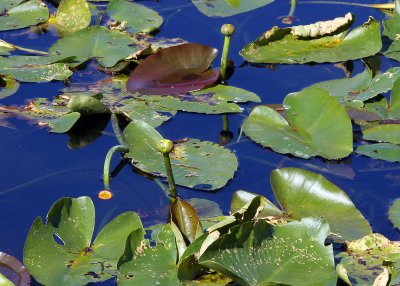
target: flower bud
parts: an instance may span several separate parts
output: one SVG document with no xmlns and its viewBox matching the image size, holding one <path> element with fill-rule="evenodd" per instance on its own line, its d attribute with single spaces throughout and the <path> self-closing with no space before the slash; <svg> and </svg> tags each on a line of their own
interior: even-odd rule
<svg viewBox="0 0 400 286">
<path fill-rule="evenodd" d="M 223 25 L 222 25 L 221 29 L 221 33 L 224 35 L 229 37 L 233 35 L 235 31 L 235 29 L 234 25 L 230 24 L 225 24 Z"/>
<path fill-rule="evenodd" d="M 166 139 L 161 139 L 157 145 L 157 150 L 164 154 L 169 153 L 174 149 L 174 143 L 170 140 Z"/>
</svg>

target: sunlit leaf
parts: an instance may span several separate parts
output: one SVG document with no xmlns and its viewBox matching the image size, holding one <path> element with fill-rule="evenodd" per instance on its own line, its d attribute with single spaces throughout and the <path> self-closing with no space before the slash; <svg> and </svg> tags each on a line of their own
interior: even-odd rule
<svg viewBox="0 0 400 286">
<path fill-rule="evenodd" d="M 49 17 L 49 11 L 46 5 L 40 0 L 21 1 L 6 1 L 0 4 L 0 31 L 10 30 L 24 28 L 32 25 L 36 25 L 43 22 L 47 21 Z M 7 13 L 3 13 L 4 10 Z"/>
<path fill-rule="evenodd" d="M 209 68 L 210 64 L 217 54 L 217 50 L 211 47 L 198 44 L 184 44 L 163 49 L 147 57 L 131 74 L 127 84 L 127 90 L 132 93 L 136 92 L 141 94 L 156 95 L 178 94 L 201 89 L 215 82 L 219 76 L 219 72 Z"/>
<path fill-rule="evenodd" d="M 400 124 L 383 124 L 385 125 L 381 125 L 363 130 L 363 139 L 381 142 L 385 142 L 395 144 L 400 144 Z"/>
<path fill-rule="evenodd" d="M 319 174 L 302 169 L 292 168 L 275 169 L 271 173 L 271 183 L 272 189 L 280 205 L 287 215 L 294 219 L 299 219 L 310 216 L 320 216 L 327 220 L 330 226 L 331 232 L 336 234 L 347 240 L 356 239 L 371 233 L 371 228 L 366 220 L 352 202 L 345 192 Z"/>
<path fill-rule="evenodd" d="M 284 103 L 286 119 L 281 116 L 277 111 L 265 106 L 259 106 L 252 110 L 248 118 L 243 124 L 242 128 L 246 135 L 256 142 L 277 152 L 286 154 L 288 153 L 301 158 L 308 158 L 312 156 L 319 156 L 330 159 L 335 159 L 348 156 L 352 151 L 352 129 L 351 122 L 343 106 L 341 106 L 335 98 L 330 96 L 325 90 L 314 88 L 309 88 L 297 93 L 290 94 L 285 98 Z"/>
<path fill-rule="evenodd" d="M 110 111 L 100 100 L 94 96 L 90 96 L 83 94 L 78 94 L 73 96 L 72 96 L 69 101 L 67 107 L 73 112 L 78 112 L 83 115 L 101 114 L 106 113 L 110 113 Z"/>
<path fill-rule="evenodd" d="M 9 76 L 0 76 L 0 99 L 2 99 L 12 95 L 18 91 L 20 85 L 13 77 Z"/>
<path fill-rule="evenodd" d="M 400 146 L 398 145 L 387 143 L 378 143 L 376 144 L 362 145 L 358 147 L 357 146 L 356 153 L 367 156 L 372 158 L 377 159 L 393 162 L 400 162 Z"/>
<path fill-rule="evenodd" d="M 236 157 L 232 152 L 225 148 L 214 143 L 195 139 L 186 139 L 181 141 L 176 142 L 174 149 L 170 154 L 173 173 L 176 184 L 192 188 L 204 190 L 214 190 L 222 187 L 233 177 L 238 165 Z M 156 148 L 159 141 L 164 138 L 158 132 L 145 122 L 138 121 L 134 121 L 127 126 L 123 132 L 124 139 L 129 148 L 129 152 L 125 154 L 126 158 L 132 159 L 132 164 L 136 167 L 145 172 L 158 176 L 166 177 L 166 173 L 162 154 Z"/>
<path fill-rule="evenodd" d="M 163 21 L 162 17 L 158 13 L 153 10 L 146 7 L 140 4 L 129 2 L 126 0 L 113 0 L 108 4 L 106 12 L 113 20 L 121 22 L 126 22 L 125 27 L 130 33 L 135 33 L 140 32 L 149 33 L 159 28 Z"/>
<path fill-rule="evenodd" d="M 383 21 L 384 30 L 383 35 L 389 39 L 387 46 L 383 49 L 382 53 L 387 57 L 400 61 L 400 6 L 400 2 L 397 0 L 393 2 L 395 2 L 395 9 L 393 10 L 394 14 L 392 18 Z"/>
<path fill-rule="evenodd" d="M 90 23 L 91 19 L 91 15 L 88 4 L 85 0 L 62 0 L 59 5 L 56 15 L 55 22 L 57 29 L 62 35 L 66 35 L 82 29 L 87 27 Z"/>
<path fill-rule="evenodd" d="M 211 0 L 213 1 L 207 0 L 192 0 L 192 2 L 199 10 L 201 12 L 207 16 L 212 17 L 226 17 L 241 13 L 250 11 L 264 6 L 273 2 L 275 0 Z"/>
<path fill-rule="evenodd" d="M 137 214 L 132 212 L 123 213 L 114 219 L 105 226 L 91 245 L 91 238 L 93 233 L 95 216 L 93 203 L 89 197 L 81 197 L 75 199 L 63 198 L 56 202 L 48 212 L 46 225 L 39 216 L 33 224 L 27 237 L 24 248 L 24 263 L 36 280 L 45 285 L 58 285 L 61 280 L 63 285 L 85 285 L 89 283 L 107 280 L 116 274 L 117 262 L 124 250 L 125 242 L 131 230 L 143 228 Z"/>
<path fill-rule="evenodd" d="M 336 285 L 336 276 L 334 270 L 333 253 L 332 246 L 325 246 L 325 240 L 329 232 L 329 225 L 321 219 L 313 218 L 306 218 L 299 222 L 293 222 L 283 225 L 273 226 L 262 220 L 255 222 L 248 222 L 230 229 L 229 233 L 222 236 L 208 248 L 200 258 L 201 264 L 218 271 L 231 278 L 241 285 L 268 285 L 272 284 L 289 285 Z M 304 273 L 308 273 L 307 279 L 304 279 Z"/>
<path fill-rule="evenodd" d="M 232 196 L 230 211 L 235 212 L 254 199 L 257 195 L 249 192 L 243 191 L 239 190 L 241 191 L 236 191 Z M 266 199 L 266 205 L 265 205 L 263 210 L 261 211 L 259 215 L 260 217 L 275 216 L 282 216 L 283 212 L 273 204 L 273 203 Z"/>
<path fill-rule="evenodd" d="M 389 218 L 395 228 L 400 229 L 400 199 L 396 199 L 391 206 L 389 210 Z"/>
<path fill-rule="evenodd" d="M 380 23 L 371 17 L 369 21 L 347 33 L 346 25 L 336 27 L 337 29 L 323 35 L 323 29 L 329 29 L 336 26 L 331 26 L 333 21 L 318 22 L 311 26 L 310 31 L 304 28 L 308 26 L 296 26 L 289 28 L 279 28 L 275 26 L 264 34 L 241 50 L 241 54 L 248 62 L 265 63 L 283 63 L 294 64 L 312 62 L 336 62 L 362 58 L 373 55 L 380 51 L 382 45 L 380 33 Z M 304 36 L 299 30 L 308 33 Z M 349 13 L 343 18 L 348 18 Z M 350 20 L 347 25 L 353 23 Z M 365 45 L 366 41 L 370 44 Z"/>
</svg>

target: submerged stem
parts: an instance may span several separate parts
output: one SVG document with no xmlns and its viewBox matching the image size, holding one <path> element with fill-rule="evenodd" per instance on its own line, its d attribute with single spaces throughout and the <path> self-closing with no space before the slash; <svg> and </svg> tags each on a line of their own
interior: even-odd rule
<svg viewBox="0 0 400 286">
<path fill-rule="evenodd" d="M 118 119 L 114 112 L 113 114 L 112 112 L 111 117 L 111 123 L 114 133 L 119 144 L 124 145 L 123 137 L 120 129 L 118 123 Z"/>
<path fill-rule="evenodd" d="M 110 163 L 113 155 L 117 152 L 121 153 L 125 153 L 129 151 L 130 150 L 126 147 L 122 145 L 116 145 L 118 146 L 113 146 L 108 152 L 105 159 L 103 171 L 103 180 L 105 189 L 108 190 L 110 189 L 109 182 L 109 175 Z"/>
</svg>

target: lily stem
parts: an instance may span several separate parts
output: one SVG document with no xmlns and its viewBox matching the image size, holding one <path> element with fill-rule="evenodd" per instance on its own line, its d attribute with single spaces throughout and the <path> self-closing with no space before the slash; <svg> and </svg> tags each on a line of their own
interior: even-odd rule
<svg viewBox="0 0 400 286">
<path fill-rule="evenodd" d="M 163 153 L 164 163 L 167 175 L 168 186 L 169 186 L 170 197 L 176 199 L 178 196 L 176 189 L 175 182 L 173 175 L 171 163 L 169 153 Z"/>
<path fill-rule="evenodd" d="M 224 42 L 222 55 L 221 59 L 220 78 L 223 81 L 227 80 L 226 79 L 226 73 L 228 57 L 230 45 L 230 37 L 234 34 L 235 30 L 235 27 L 231 24 L 224 24 L 221 28 L 221 33 L 225 36 L 224 38 Z"/>
<path fill-rule="evenodd" d="M 112 113 L 111 116 L 111 123 L 114 133 L 119 144 L 124 145 L 123 137 L 120 130 L 118 123 L 118 119 L 115 113 Z"/>
<path fill-rule="evenodd" d="M 117 152 L 121 153 L 125 153 L 129 151 L 130 150 L 126 147 L 122 145 L 116 145 L 118 146 L 113 146 L 108 152 L 105 159 L 103 171 L 103 180 L 104 186 L 106 190 L 110 190 L 109 180 L 110 174 L 109 176 L 110 170 L 110 163 L 113 155 Z"/>
</svg>

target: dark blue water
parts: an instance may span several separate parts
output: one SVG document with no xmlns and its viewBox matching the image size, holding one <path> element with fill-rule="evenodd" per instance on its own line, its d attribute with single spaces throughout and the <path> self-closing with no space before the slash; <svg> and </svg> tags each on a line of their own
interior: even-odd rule
<svg viewBox="0 0 400 286">
<path fill-rule="evenodd" d="M 47 130 L 16 119 L 11 119 L 15 129 L 0 128 L 0 203 L 1 221 L 0 250 L 22 259 L 24 240 L 34 219 L 39 215 L 44 217 L 52 204 L 62 196 L 75 197 L 85 195 L 92 197 L 96 207 L 97 226 L 101 226 L 116 215 L 128 210 L 139 211 L 146 225 L 165 221 L 168 202 L 160 188 L 155 182 L 133 172 L 129 166 L 125 166 L 116 178 L 111 179 L 111 187 L 115 196 L 111 201 L 102 201 L 97 198 L 98 191 L 102 189 L 102 171 L 104 158 L 109 148 L 118 144 L 109 125 L 97 140 L 83 148 L 73 149 L 68 148 L 69 135 L 50 134 Z M 249 113 L 252 105 L 244 105 L 244 114 L 229 115 L 230 129 L 234 135 L 233 141 L 227 145 L 239 158 L 239 168 L 234 178 L 226 187 L 215 193 L 207 193 L 178 187 L 179 194 L 184 198 L 204 198 L 217 202 L 225 213 L 228 213 L 231 196 L 234 191 L 241 189 L 261 194 L 274 201 L 269 182 L 269 172 L 278 167 L 298 167 L 321 173 L 347 193 L 375 229 L 394 241 L 400 239 L 399 234 L 391 225 L 386 215 L 391 202 L 400 195 L 400 165 L 354 155 L 340 162 L 317 159 L 305 160 L 277 154 L 250 141 L 245 136 L 237 143 L 239 130 L 242 122 Z M 236 69 L 228 84 L 255 92 L 261 97 L 263 103 L 281 103 L 288 93 L 298 91 L 311 84 L 324 80 L 344 77 L 343 71 L 330 64 L 306 65 L 277 65 L 272 68 L 243 65 L 243 60 L 238 53 L 240 49 L 273 25 L 282 26 L 279 16 L 286 15 L 289 10 L 289 1 L 278 0 L 274 3 L 254 11 L 223 19 L 211 19 L 201 14 L 188 0 L 161 0 L 160 2 L 144 1 L 139 2 L 158 11 L 164 18 L 164 23 L 158 36 L 179 37 L 191 42 L 201 43 L 221 49 L 223 40 L 219 32 L 221 24 L 233 23 L 237 29 L 232 41 L 230 57 L 235 63 Z M 173 139 L 189 137 L 218 142 L 222 124 L 222 116 L 178 113 L 175 117 L 158 129 L 165 137 Z M 335 18 L 351 11 L 356 17 L 356 25 L 362 24 L 370 15 L 380 20 L 384 18 L 384 14 L 372 9 L 359 7 L 315 4 L 297 6 L 295 24 L 304 24 Z M 0 101 L 1 104 L 21 104 L 33 97 L 55 97 L 64 85 L 60 82 L 41 84 L 22 83 L 18 93 Z M 51 31 L 44 35 L 37 35 L 23 28 L 17 31 L 0 33 L 0 38 L 18 45 L 45 50 L 57 39 Z M 94 71 L 93 64 L 86 69 L 75 73 L 71 80 L 72 83 L 97 81 L 107 75 Z M 399 63 L 382 58 L 382 71 Z M 355 60 L 353 75 L 363 70 L 362 62 Z M 112 165 L 118 165 L 118 159 L 114 159 Z M 367 1 L 374 4 L 380 1 Z"/>
</svg>

